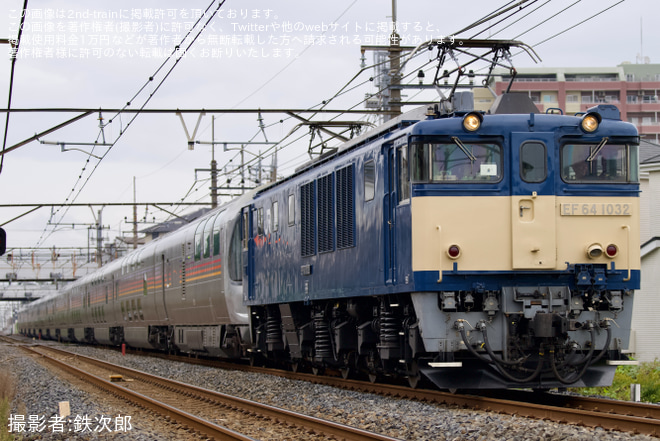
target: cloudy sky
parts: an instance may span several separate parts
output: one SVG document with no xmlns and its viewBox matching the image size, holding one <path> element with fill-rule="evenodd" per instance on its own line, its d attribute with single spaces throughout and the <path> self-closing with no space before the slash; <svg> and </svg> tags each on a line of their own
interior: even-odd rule
<svg viewBox="0 0 660 441">
<path fill-rule="evenodd" d="M 131 102 L 129 108 L 176 109 L 307 109 L 331 98 L 360 71 L 361 44 L 386 44 L 393 7 L 390 1 L 340 0 L 329 2 L 227 0 L 177 65 L 165 59 L 211 3 L 209 13 L 200 20 L 204 23 L 219 3 L 209 0 L 179 1 L 72 1 L 30 0 L 13 81 L 12 109 L 72 108 L 119 109 Z M 67 142 L 66 152 L 58 145 L 32 142 L 5 155 L 0 176 L 0 204 L 132 202 L 134 177 L 138 202 L 210 201 L 208 173 L 194 170 L 209 168 L 212 147 L 200 144 L 190 151 L 180 118 L 172 114 L 115 114 L 103 112 L 105 127 L 101 133 L 97 113 L 41 138 L 48 142 Z M 514 17 L 493 20 L 456 37 L 518 39 L 534 47 L 543 62 L 537 65 L 524 54 L 514 57 L 516 67 L 594 66 L 604 67 L 645 60 L 660 64 L 660 28 L 654 21 L 660 14 L 660 2 L 647 0 L 538 0 Z M 428 39 L 451 35 L 506 4 L 505 0 L 474 0 L 468 3 L 442 0 L 410 0 L 399 3 L 397 15 L 402 44 L 414 46 Z M 42 208 L 6 225 L 10 247 L 87 246 L 87 225 L 95 222 L 93 210 L 86 208 Z M 8 147 L 74 117 L 77 113 L 11 113 L 6 140 Z M 255 114 L 216 114 L 214 138 L 218 141 L 265 141 Z M 280 175 L 288 173 L 305 161 L 309 138 L 293 141 L 308 130 L 302 128 L 284 142 L 287 146 L 279 153 Z M 329 102 L 328 109 L 352 108 L 374 89 L 368 70 L 349 85 L 350 91 Z M 132 207 L 104 208 L 105 237 L 111 240 L 132 228 L 123 218 L 132 218 Z M 5 0 L 0 15 L 0 38 L 16 38 L 23 0 Z M 295 125 L 295 121 L 282 114 L 263 114 L 264 132 L 269 141 L 283 139 Z M 8 45 L 0 45 L 4 55 L 0 64 L 0 108 L 6 108 L 11 68 Z M 235 152 L 215 148 L 219 168 L 230 167 L 238 161 Z M 28 211 L 30 207 L 0 208 L 0 225 Z M 196 140 L 211 141 L 211 114 L 201 120 Z M 169 215 L 153 208 L 139 208 L 139 216 L 163 221 Z M 102 141 L 104 136 L 113 148 L 73 145 Z M 184 115 L 190 133 L 197 122 L 196 113 Z M 267 146 L 250 146 L 253 156 Z M 180 48 L 188 47 L 198 27 Z M 374 62 L 367 53 L 367 64 Z"/>
</svg>

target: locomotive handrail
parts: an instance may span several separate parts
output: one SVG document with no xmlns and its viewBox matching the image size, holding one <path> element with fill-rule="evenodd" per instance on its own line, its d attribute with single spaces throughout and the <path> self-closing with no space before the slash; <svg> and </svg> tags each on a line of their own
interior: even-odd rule
<svg viewBox="0 0 660 441">
<path fill-rule="evenodd" d="M 442 281 L 442 258 L 443 260 L 442 246 L 439 247 L 440 251 L 439 268 L 439 274 L 438 278 L 437 283 L 441 283 Z M 440 225 L 437 225 L 436 228 L 439 234 L 441 240 L 441 238 L 442 230 Z"/>
<path fill-rule="evenodd" d="M 627 282 L 631 280 L 631 260 L 630 262 L 631 255 L 630 248 L 631 250 L 630 241 L 630 230 L 631 230 L 629 225 L 622 225 L 622 229 L 625 229 L 627 233 L 626 235 L 627 243 L 626 247 L 627 249 L 627 277 L 622 280 L 625 282 Z"/>
</svg>

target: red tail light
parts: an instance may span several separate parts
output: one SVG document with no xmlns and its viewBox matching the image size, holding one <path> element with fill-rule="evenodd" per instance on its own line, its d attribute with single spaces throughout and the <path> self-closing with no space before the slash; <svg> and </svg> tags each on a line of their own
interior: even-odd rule
<svg viewBox="0 0 660 441">
<path fill-rule="evenodd" d="M 607 256 L 611 258 L 615 257 L 618 253 L 618 247 L 616 246 L 617 245 L 611 244 L 607 246 L 605 251 Z"/>
<path fill-rule="evenodd" d="M 448 248 L 447 252 L 448 256 L 452 259 L 455 259 L 459 257 L 461 252 L 460 247 L 457 245 L 452 245 Z"/>
</svg>

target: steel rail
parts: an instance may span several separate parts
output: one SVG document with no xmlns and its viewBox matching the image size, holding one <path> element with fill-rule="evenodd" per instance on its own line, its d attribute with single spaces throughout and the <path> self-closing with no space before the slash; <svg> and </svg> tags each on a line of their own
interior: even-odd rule
<svg viewBox="0 0 660 441">
<path fill-rule="evenodd" d="M 56 365 L 60 368 L 90 383 L 99 388 L 126 400 L 165 416 L 177 422 L 194 430 L 220 440 L 253 441 L 257 441 L 255 439 L 236 432 L 185 412 L 138 393 L 134 392 L 76 368 L 22 344 L 20 347 L 25 350 L 33 353 L 43 358 L 48 362 Z"/>
<path fill-rule="evenodd" d="M 289 423 L 311 431 L 337 437 L 347 441 L 401 441 L 398 439 L 327 420 L 302 414 L 273 406 L 205 389 L 177 381 L 153 375 L 130 368 L 121 366 L 100 360 L 49 346 L 42 346 L 49 350 L 80 359 L 97 366 L 112 370 L 142 381 L 160 385 L 168 388 L 195 394 L 202 400 L 220 402 L 229 407 L 234 407 L 258 414 L 275 421 L 284 419 Z"/>
<path fill-rule="evenodd" d="M 329 376 L 322 376 L 305 373 L 297 373 L 252 366 L 238 365 L 217 361 L 214 365 L 229 369 L 239 369 L 263 373 L 351 390 L 373 393 L 423 401 L 470 408 L 501 412 L 508 414 L 539 419 L 546 419 L 561 423 L 576 424 L 591 427 L 601 427 L 605 429 L 656 436 L 660 436 L 660 406 L 651 404 L 599 399 L 587 397 L 570 397 L 556 405 L 541 404 L 519 400 L 496 398 L 484 396 L 456 394 L 436 390 L 414 389 L 397 385 L 374 383 Z"/>
<path fill-rule="evenodd" d="M 511 399 L 506 399 L 484 396 L 456 394 L 434 390 L 412 389 L 408 387 L 368 382 L 341 378 L 338 373 L 337 377 L 317 375 L 251 366 L 234 364 L 226 362 L 177 356 L 165 356 L 161 354 L 151 354 L 158 357 L 185 362 L 230 369 L 236 369 L 273 375 L 291 379 L 306 381 L 345 389 L 436 403 L 503 413 L 539 419 L 545 419 L 561 423 L 573 424 L 654 436 L 660 436 L 660 406 L 651 404 L 609 400 L 588 397 L 552 395 L 542 395 L 544 404 L 530 402 L 529 398 L 518 397 Z"/>
</svg>

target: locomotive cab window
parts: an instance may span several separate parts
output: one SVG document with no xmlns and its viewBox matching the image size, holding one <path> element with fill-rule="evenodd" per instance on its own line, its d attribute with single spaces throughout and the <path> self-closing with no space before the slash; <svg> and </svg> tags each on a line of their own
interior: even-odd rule
<svg viewBox="0 0 660 441">
<path fill-rule="evenodd" d="M 520 174 L 523 181 L 530 183 L 539 183 L 544 181 L 547 176 L 547 159 L 546 146 L 542 142 L 535 141 L 531 142 L 526 142 L 520 146 Z"/>
<path fill-rule="evenodd" d="M 256 229 L 257 227 L 256 236 L 260 236 L 264 234 L 264 213 L 263 208 L 258 208 L 257 213 L 257 222 Z"/>
<path fill-rule="evenodd" d="M 410 199 L 410 181 L 409 177 L 408 154 L 407 146 L 403 146 L 398 149 L 397 159 L 398 189 L 398 197 L 399 203 Z"/>
<path fill-rule="evenodd" d="M 249 233 L 249 223 L 248 212 L 244 210 L 242 218 L 242 247 L 244 251 L 248 251 Z"/>
<path fill-rule="evenodd" d="M 592 183 L 596 182 L 607 183 L 622 183 L 639 182 L 638 146 L 634 145 L 608 144 L 605 137 L 599 144 L 567 144 L 562 147 L 561 154 L 561 161 L 562 179 L 569 183 Z"/>
<path fill-rule="evenodd" d="M 293 226 L 295 222 L 295 195 L 293 194 L 289 194 L 288 199 L 288 224 L 289 226 Z"/>
<path fill-rule="evenodd" d="M 374 162 L 375 161 L 371 160 L 364 163 L 364 193 L 365 201 L 369 201 L 374 199 L 375 195 L 375 167 Z"/>
<path fill-rule="evenodd" d="M 279 205 L 277 201 L 274 201 L 272 205 L 272 221 L 271 228 L 273 232 L 274 232 L 278 231 L 279 227 Z"/>
<path fill-rule="evenodd" d="M 457 137 L 453 137 L 449 142 L 413 142 L 411 149 L 411 177 L 413 182 L 456 183 L 476 183 L 499 182 L 502 178 L 502 149 L 500 145 L 493 143 L 473 143 L 461 140 Z"/>
</svg>

